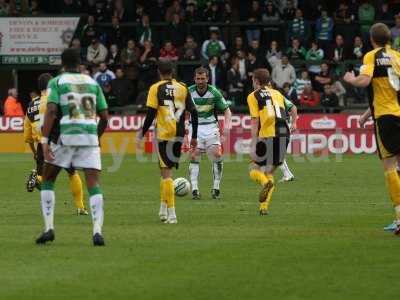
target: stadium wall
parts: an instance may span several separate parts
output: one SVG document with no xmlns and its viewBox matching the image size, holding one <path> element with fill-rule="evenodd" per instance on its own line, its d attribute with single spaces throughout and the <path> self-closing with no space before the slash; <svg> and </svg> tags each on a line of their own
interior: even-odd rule
<svg viewBox="0 0 400 300">
<path fill-rule="evenodd" d="M 351 154 L 372 153 L 376 152 L 376 145 L 372 121 L 368 121 L 365 128 L 360 128 L 358 124 L 359 115 L 349 114 L 304 114 L 299 116 L 297 124 L 298 129 L 292 136 L 288 152 L 295 154 L 313 154 L 317 153 L 336 154 L 353 153 Z M 142 126 L 144 119 L 144 115 L 135 115 L 133 116 L 112 116 L 109 121 L 108 127 L 101 141 L 102 153 L 135 153 L 135 143 L 136 133 Z M 23 142 L 23 118 L 18 117 L 12 118 L 0 117 L 0 153 L 30 153 L 29 146 Z M 224 153 L 239 154 L 248 154 L 250 145 L 250 116 L 237 114 L 232 116 L 232 128 L 230 136 L 224 144 Z M 145 140 L 145 152 L 150 153 L 154 151 L 154 132 L 150 131 Z M 223 118 L 219 121 L 223 123 Z M 188 148 L 184 144 L 184 149 Z"/>
</svg>

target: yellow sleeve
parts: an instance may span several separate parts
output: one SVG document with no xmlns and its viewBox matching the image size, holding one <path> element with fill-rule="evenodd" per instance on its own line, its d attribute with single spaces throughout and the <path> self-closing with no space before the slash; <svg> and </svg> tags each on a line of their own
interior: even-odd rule
<svg viewBox="0 0 400 300">
<path fill-rule="evenodd" d="M 258 118 L 259 117 L 259 113 L 258 104 L 256 99 L 254 95 L 254 93 L 252 93 L 248 95 L 247 99 L 248 107 L 249 105 L 250 116 L 254 118 Z"/>
<path fill-rule="evenodd" d="M 25 143 L 32 143 L 34 142 L 32 134 L 32 126 L 31 122 L 27 116 L 26 115 L 24 122 L 24 139 Z"/>
<path fill-rule="evenodd" d="M 154 84 L 150 87 L 148 94 L 146 105 L 147 106 L 156 109 L 158 108 L 158 104 L 157 89 L 158 85 Z"/>
<path fill-rule="evenodd" d="M 375 57 L 374 53 L 370 52 L 369 52 L 364 56 L 363 60 L 363 64 L 360 68 L 360 75 L 366 75 L 372 78 L 373 77 L 375 62 L 374 55 Z"/>
</svg>

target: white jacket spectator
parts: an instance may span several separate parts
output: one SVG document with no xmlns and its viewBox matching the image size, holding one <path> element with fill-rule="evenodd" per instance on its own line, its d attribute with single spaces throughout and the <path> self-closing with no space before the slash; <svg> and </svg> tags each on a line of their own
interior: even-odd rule
<svg viewBox="0 0 400 300">
<path fill-rule="evenodd" d="M 93 40 L 92 42 L 87 49 L 87 61 L 90 63 L 98 64 L 105 61 L 107 56 L 108 52 L 107 48 L 97 40 Z"/>
<path fill-rule="evenodd" d="M 274 81 L 278 88 L 282 88 L 284 84 L 284 83 L 289 82 L 287 83 L 293 84 L 296 79 L 296 73 L 294 67 L 289 63 L 288 58 L 287 56 L 283 56 L 281 62 L 277 63 L 275 67 L 273 68 L 272 73 L 272 80 Z"/>
</svg>

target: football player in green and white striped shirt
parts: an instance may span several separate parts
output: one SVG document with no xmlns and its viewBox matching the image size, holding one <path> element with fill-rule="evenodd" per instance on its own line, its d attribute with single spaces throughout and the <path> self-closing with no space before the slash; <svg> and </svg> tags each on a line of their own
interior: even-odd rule
<svg viewBox="0 0 400 300">
<path fill-rule="evenodd" d="M 212 199 L 219 199 L 220 195 L 220 183 L 222 178 L 223 168 L 222 151 L 220 133 L 217 115 L 217 111 L 224 111 L 224 129 L 223 133 L 225 141 L 229 132 L 231 121 L 231 112 L 228 104 L 219 90 L 215 86 L 208 84 L 209 76 L 209 70 L 203 67 L 195 69 L 195 85 L 189 87 L 192 99 L 198 112 L 198 140 L 197 149 L 191 153 L 191 161 L 189 166 L 189 170 L 192 188 L 192 196 L 194 200 L 200 199 L 200 195 L 198 183 L 199 171 L 199 158 L 201 153 L 207 153 L 212 162 L 213 186 L 211 192 Z"/>
<path fill-rule="evenodd" d="M 43 170 L 43 180 L 41 188 L 41 206 L 46 230 L 36 240 L 36 244 L 44 244 L 55 239 L 54 230 L 54 216 L 55 200 L 54 185 L 59 171 L 63 168 L 83 169 L 86 179 L 87 186 L 90 197 L 90 205 L 93 222 L 93 246 L 104 246 L 104 240 L 102 235 L 103 213 L 103 196 L 99 184 L 101 165 L 99 138 L 106 129 L 108 116 L 107 104 L 100 86 L 90 76 L 78 73 L 78 67 L 80 62 L 79 53 L 73 49 L 65 49 L 61 56 L 62 64 L 65 72 L 51 80 L 48 85 L 48 102 L 43 124 L 41 141 L 45 162 Z M 96 121 L 99 116 L 99 122 Z"/>
</svg>

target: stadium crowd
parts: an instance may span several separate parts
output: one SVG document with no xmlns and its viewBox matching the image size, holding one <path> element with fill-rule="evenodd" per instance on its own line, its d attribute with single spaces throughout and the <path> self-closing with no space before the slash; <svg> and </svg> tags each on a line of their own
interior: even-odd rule
<svg viewBox="0 0 400 300">
<path fill-rule="evenodd" d="M 348 86 L 340 79 L 346 70 L 354 70 L 357 74 L 363 55 L 371 48 L 368 33 L 370 27 L 377 19 L 391 26 L 393 48 L 400 49 L 400 0 L 386 1 L 351 0 L 347 1 L 297 0 L 250 0 L 246 1 L 232 0 L 209 1 L 205 0 L 162 0 L 134 1 L 112 0 L 18 0 L 12 1 L 0 0 L 0 16 L 59 14 L 83 14 L 81 23 L 70 46 L 80 52 L 82 61 L 80 72 L 89 74 L 101 84 L 110 107 L 116 111 L 126 111 L 126 106 L 143 107 L 149 86 L 157 80 L 156 63 L 162 60 L 176 61 L 178 78 L 188 84 L 192 84 L 193 70 L 201 64 L 210 70 L 210 83 L 216 85 L 232 103 L 233 108 L 242 107 L 246 104 L 246 96 L 251 90 L 251 79 L 253 70 L 259 67 L 268 67 L 275 85 L 291 100 L 302 109 L 335 112 L 352 105 L 366 105 L 366 91 Z"/>
</svg>

